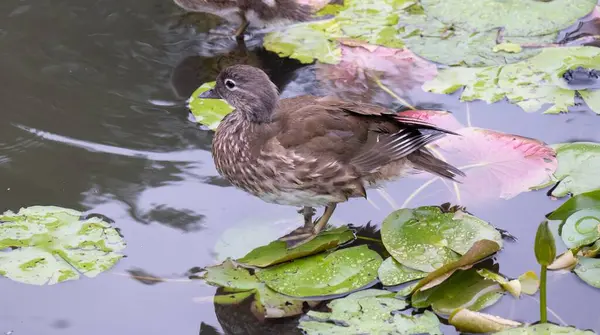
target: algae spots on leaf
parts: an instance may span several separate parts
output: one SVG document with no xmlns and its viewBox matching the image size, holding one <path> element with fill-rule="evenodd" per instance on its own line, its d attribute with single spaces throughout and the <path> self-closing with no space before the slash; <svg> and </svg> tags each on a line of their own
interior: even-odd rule
<svg viewBox="0 0 600 335">
<path fill-rule="evenodd" d="M 81 212 L 70 209 L 52 206 L 33 206 L 27 208 L 23 208 L 17 213 L 8 211 L 0 216 L 0 251 L 0 266 L 2 275 L 16 281 L 35 285 L 54 284 L 68 280 L 78 279 L 80 273 L 88 277 L 95 277 L 100 273 L 109 269 L 124 256 L 121 252 L 125 247 L 125 243 L 115 228 L 108 223 L 97 217 L 81 219 Z"/>
</svg>

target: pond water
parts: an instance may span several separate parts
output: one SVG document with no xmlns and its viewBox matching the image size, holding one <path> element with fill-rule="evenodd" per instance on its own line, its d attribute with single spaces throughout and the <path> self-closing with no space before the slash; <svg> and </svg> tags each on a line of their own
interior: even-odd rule
<svg viewBox="0 0 600 335">
<path fill-rule="evenodd" d="M 270 72 L 286 97 L 306 93 L 324 93 L 315 82 L 315 67 L 280 59 L 248 40 L 249 53 L 237 48 L 234 41 L 205 34 L 220 21 L 208 16 L 181 17 L 182 12 L 169 0 L 98 0 L 84 3 L 76 0 L 0 1 L 0 55 L 2 119 L 0 126 L 0 202 L 3 211 L 37 204 L 55 205 L 104 214 L 116 222 L 127 242 L 126 258 L 100 277 L 40 287 L 0 279 L 0 334 L 28 335 L 163 334 L 295 334 L 294 320 L 258 323 L 245 307 L 214 306 L 211 298 L 216 289 L 185 278 L 189 269 L 216 263 L 215 245 L 227 229 L 246 227 L 246 233 L 253 233 L 252 224 L 271 225 L 277 237 L 283 229 L 274 224 L 283 219 L 301 221 L 294 208 L 268 204 L 234 188 L 217 175 L 210 153 L 211 133 L 190 121 L 185 101 L 199 84 L 213 80 L 222 66 L 243 62 L 263 67 Z M 453 111 L 461 122 L 538 139 L 551 144 L 566 141 L 600 141 L 597 118 L 582 105 L 563 115 L 526 114 L 516 106 L 502 103 L 490 105 L 476 101 L 467 105 L 459 102 L 457 95 L 441 96 L 416 91 L 409 96 L 412 104 L 423 107 L 434 107 Z M 526 193 L 512 199 L 466 205 L 470 212 L 513 234 L 519 240 L 507 243 L 496 259 L 502 273 L 514 277 L 528 270 L 539 270 L 531 247 L 537 226 L 544 216 L 559 205 L 542 191 Z M 600 291 L 584 284 L 574 274 L 549 273 L 549 320 L 600 331 L 595 302 L 600 299 Z M 380 222 L 393 208 L 379 193 L 370 192 L 370 202 L 356 199 L 338 207 L 333 220 L 361 225 Z M 487 312 L 518 320 L 535 321 L 538 317 L 538 302 L 529 296 L 517 300 L 506 297 Z M 414 198 L 409 206 L 435 205 L 454 200 L 443 184 L 438 182 Z M 387 193 L 400 205 L 424 180 L 410 179 L 387 184 Z M 161 283 L 143 280 L 143 272 L 170 279 Z"/>
</svg>

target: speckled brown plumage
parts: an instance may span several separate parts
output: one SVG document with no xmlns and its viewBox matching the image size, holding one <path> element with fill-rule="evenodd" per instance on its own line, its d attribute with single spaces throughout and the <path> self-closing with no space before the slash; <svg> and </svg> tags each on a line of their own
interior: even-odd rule
<svg viewBox="0 0 600 335">
<path fill-rule="evenodd" d="M 462 172 L 430 154 L 425 145 L 445 135 L 449 132 L 419 120 L 402 117 L 383 107 L 368 104 L 344 101 L 331 97 L 302 96 L 280 100 L 276 88 L 263 71 L 247 65 L 236 65 L 223 70 L 218 77 L 215 89 L 204 93 L 202 97 L 225 98 L 235 109 L 220 124 L 214 137 L 212 151 L 217 170 L 234 185 L 266 201 L 286 205 L 309 206 L 323 206 L 343 202 L 352 197 L 366 197 L 365 189 L 389 180 L 397 179 L 416 170 L 427 171 L 451 179 Z"/>
</svg>

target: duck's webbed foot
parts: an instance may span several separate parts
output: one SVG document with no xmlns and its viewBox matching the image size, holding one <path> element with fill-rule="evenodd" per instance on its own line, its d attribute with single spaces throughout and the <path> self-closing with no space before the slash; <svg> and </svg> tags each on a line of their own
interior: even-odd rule
<svg viewBox="0 0 600 335">
<path fill-rule="evenodd" d="M 316 211 L 311 207 L 305 207 L 299 211 L 304 217 L 305 221 L 305 225 L 278 239 L 281 241 L 285 241 L 287 245 L 288 249 L 294 248 L 313 240 L 323 229 L 326 225 L 335 209 L 336 204 L 332 203 L 326 207 L 323 215 L 313 224 L 312 217 Z"/>
</svg>

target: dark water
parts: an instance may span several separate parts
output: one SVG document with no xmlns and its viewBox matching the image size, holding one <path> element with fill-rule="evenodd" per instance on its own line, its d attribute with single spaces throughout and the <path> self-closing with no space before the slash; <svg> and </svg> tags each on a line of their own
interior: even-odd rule
<svg viewBox="0 0 600 335">
<path fill-rule="evenodd" d="M 239 51 L 232 41 L 203 34 L 219 23 L 214 17 L 195 17 L 196 29 L 192 29 L 189 20 L 180 23 L 181 13 L 169 0 L 104 0 L 83 2 L 74 0 L 0 1 L 0 94 L 2 121 L 0 125 L 0 202 L 2 211 L 36 204 L 61 206 L 105 214 L 116 222 L 128 241 L 127 257 L 111 270 L 94 279 L 84 279 L 53 286 L 37 287 L 0 279 L 0 334 L 30 335 L 161 334 L 214 334 L 215 330 L 250 334 L 293 333 L 294 324 L 278 322 L 260 324 L 242 307 L 235 310 L 213 305 L 211 298 L 216 290 L 197 281 L 184 281 L 187 269 L 216 262 L 215 245 L 227 228 L 246 228 L 286 219 L 301 221 L 294 208 L 267 204 L 231 187 L 217 175 L 210 156 L 211 134 L 189 121 L 184 101 L 199 83 L 213 80 L 221 66 L 238 62 L 257 64 L 270 72 L 286 96 L 319 92 L 314 80 L 314 67 L 302 67 L 293 61 L 282 61 L 266 51 Z M 518 243 L 508 243 L 497 259 L 502 273 L 514 277 L 527 270 L 538 270 L 531 247 L 537 224 L 560 203 L 547 198 L 543 192 L 529 192 L 510 200 L 466 205 L 471 212 L 518 237 Z M 548 143 L 568 141 L 600 141 L 597 118 L 582 106 L 568 115 L 550 116 L 523 113 L 519 108 L 504 104 L 487 105 L 479 102 L 469 104 L 472 125 L 537 138 Z M 586 286 L 570 273 L 551 273 L 549 277 L 549 306 L 565 323 L 600 331 L 596 303 L 600 298 L 600 291 Z M 370 197 L 379 210 L 365 200 L 354 200 L 336 210 L 335 221 L 358 224 L 379 223 L 393 208 L 375 191 Z M 527 296 L 518 301 L 506 296 L 488 312 L 525 321 L 537 321 L 538 303 Z M 466 105 L 459 103 L 456 96 L 438 96 L 419 92 L 410 96 L 412 104 L 452 110 L 463 123 L 467 121 Z M 442 183 L 433 185 L 411 202 L 411 206 L 435 204 L 453 200 Z M 388 185 L 388 192 L 398 205 L 422 183 L 423 179 L 401 181 Z M 176 280 L 154 284 L 134 279 L 127 274 L 134 269 Z M 274 237 L 281 235 L 283 228 L 273 225 Z M 248 236 L 244 243 L 261 243 Z M 551 313 L 551 321 L 562 322 Z"/>
</svg>

